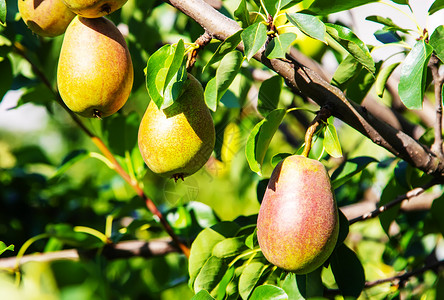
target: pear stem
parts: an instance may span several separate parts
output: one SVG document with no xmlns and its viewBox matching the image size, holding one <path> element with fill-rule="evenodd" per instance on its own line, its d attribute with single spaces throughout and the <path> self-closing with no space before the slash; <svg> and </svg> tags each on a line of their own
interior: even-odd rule
<svg viewBox="0 0 444 300">
<path fill-rule="evenodd" d="M 305 157 L 308 157 L 311 149 L 313 137 L 319 125 L 320 125 L 327 122 L 327 119 L 331 116 L 331 112 L 328 104 L 325 106 L 321 107 L 320 111 L 318 112 L 316 116 L 311 123 L 308 128 L 305 135 L 305 146 L 303 151 L 301 155 Z"/>
<path fill-rule="evenodd" d="M 156 216 L 156 217 L 163 227 L 164 229 L 187 258 L 189 258 L 190 252 L 189 247 L 182 242 L 174 232 L 171 226 L 152 200 L 147 196 L 137 181 L 132 179 L 119 163 L 104 142 L 83 124 L 79 117 L 66 106 L 61 97 L 57 89 L 53 87 L 45 75 L 33 62 L 26 54 L 25 49 L 22 44 L 16 43 L 14 45 L 14 50 L 22 57 L 29 62 L 34 72 L 50 90 L 54 94 L 56 102 L 60 104 L 64 110 L 68 113 L 73 120 L 80 128 L 80 129 L 90 137 L 92 142 L 97 146 L 102 153 L 112 164 L 114 169 L 132 188 L 140 198 L 144 201 L 146 206 L 151 213 Z"/>
<path fill-rule="evenodd" d="M 187 62 L 186 64 L 187 72 L 190 72 L 194 65 L 195 64 L 197 55 L 201 49 L 203 49 L 212 39 L 212 35 L 208 34 L 210 33 L 206 31 L 198 38 L 197 38 L 195 42 L 195 46 L 192 51 L 189 52 Z"/>
</svg>

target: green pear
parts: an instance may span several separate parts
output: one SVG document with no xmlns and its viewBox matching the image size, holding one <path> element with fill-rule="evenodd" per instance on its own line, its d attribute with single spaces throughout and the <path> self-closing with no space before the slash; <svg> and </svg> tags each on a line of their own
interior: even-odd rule
<svg viewBox="0 0 444 300">
<path fill-rule="evenodd" d="M 215 143 L 215 130 L 211 114 L 204 100 L 204 96 L 203 89 L 199 81 L 189 74 L 188 77 L 177 100 L 170 106 L 164 109 L 159 109 L 152 100 L 148 106 L 140 124 L 138 136 L 138 143 L 141 154 L 146 164 L 153 172 L 165 177 L 170 177 L 176 179 L 183 178 L 192 174 L 199 170 L 208 160 L 213 150 Z"/>
<path fill-rule="evenodd" d="M 41 36 L 50 37 L 54 37 L 63 34 L 71 21 L 76 15 L 66 6 L 62 0 L 18 0 L 18 8 L 21 16 L 26 25 L 35 33 Z"/>
<path fill-rule="evenodd" d="M 63 0 L 68 7 L 75 13 L 80 16 L 87 18 L 97 18 L 103 16 L 108 15 L 117 10 L 121 8 L 128 0 Z"/>
<path fill-rule="evenodd" d="M 319 267 L 328 259 L 335 247 L 339 231 L 339 225 L 338 212 L 329 176 L 324 166 L 319 161 L 310 159 L 299 155 L 294 155 L 285 158 L 274 168 L 260 207 L 257 223 L 257 238 L 263 254 L 269 262 L 285 270 L 300 274 L 305 274 L 313 271 Z"/>
<path fill-rule="evenodd" d="M 82 116 L 103 118 L 117 112 L 126 102 L 130 94 L 133 82 L 133 67 L 130 54 L 124 38 L 115 25 L 109 20 L 103 17 L 91 19 L 76 16 L 68 27 L 64 37 L 58 64 L 57 77 L 57 84 L 61 97 L 68 108 Z"/>
</svg>

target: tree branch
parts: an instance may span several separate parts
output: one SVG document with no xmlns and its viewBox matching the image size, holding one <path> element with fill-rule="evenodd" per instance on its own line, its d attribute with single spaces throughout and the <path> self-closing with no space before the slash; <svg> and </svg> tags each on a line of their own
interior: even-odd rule
<svg viewBox="0 0 444 300">
<path fill-rule="evenodd" d="M 105 245 L 102 250 L 101 255 L 109 260 L 134 257 L 137 256 L 146 258 L 150 258 L 158 256 L 163 256 L 169 253 L 180 252 L 180 249 L 175 246 L 172 239 L 160 239 L 158 240 L 152 240 L 148 242 L 136 240 L 124 241 L 114 244 Z M 93 257 L 97 254 L 97 250 L 93 250 L 83 251 L 79 249 L 68 249 L 59 251 L 25 255 L 20 259 L 20 265 L 32 261 L 45 262 L 63 259 L 74 260 L 79 260 L 80 256 Z M 16 257 L 0 258 L 0 268 L 9 269 L 15 268 L 16 264 Z"/>
<path fill-rule="evenodd" d="M 438 158 L 435 154 L 408 135 L 401 131 L 396 129 L 372 115 L 364 108 L 353 102 L 349 102 L 341 91 L 327 82 L 315 72 L 303 65 L 293 57 L 288 56 L 288 60 L 277 59 L 269 60 L 263 55 L 266 50 L 262 49 L 253 57 L 283 77 L 290 88 L 300 91 L 312 99 L 320 106 L 330 103 L 334 106 L 333 115 L 337 117 L 357 130 L 377 144 L 424 172 L 438 176 L 444 176 L 444 161 Z M 201 0 L 165 0 L 169 3 L 193 19 L 217 39 L 224 40 L 241 29 L 235 21 L 225 16 Z M 243 44 L 238 45 L 239 50 L 243 51 Z"/>
<path fill-rule="evenodd" d="M 433 78 L 434 83 L 435 103 L 436 116 L 435 121 L 434 138 L 434 142 L 432 146 L 432 151 L 434 151 L 438 157 L 442 158 L 444 157 L 442 132 L 443 128 L 443 119 L 442 96 L 442 89 L 444 82 L 444 76 L 440 76 L 439 71 L 439 60 L 434 53 L 432 55 L 429 62 L 429 66 L 431 70 Z"/>
</svg>

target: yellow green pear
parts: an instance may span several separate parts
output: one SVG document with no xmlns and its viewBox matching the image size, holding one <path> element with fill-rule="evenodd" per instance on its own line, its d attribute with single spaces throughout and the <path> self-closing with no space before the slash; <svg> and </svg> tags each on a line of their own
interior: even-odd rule
<svg viewBox="0 0 444 300">
<path fill-rule="evenodd" d="M 117 10 L 121 8 L 128 0 L 63 0 L 68 7 L 75 13 L 80 16 L 88 18 L 97 18 L 103 16 L 108 15 Z"/>
<path fill-rule="evenodd" d="M 274 168 L 260 207 L 257 223 L 257 237 L 262 253 L 269 262 L 285 270 L 300 274 L 310 273 L 324 264 L 334 249 L 337 241 L 339 230 L 339 220 L 337 207 L 329 176 L 324 166 L 318 161 L 299 155 L 294 155 L 285 158 Z"/>
<path fill-rule="evenodd" d="M 188 77 L 177 100 L 170 106 L 164 109 L 159 109 L 153 101 L 150 102 L 143 117 L 139 128 L 138 139 L 139 149 L 144 160 L 147 165 L 153 172 L 165 177 L 175 178 L 173 179 L 183 178 L 192 174 L 199 170 L 208 160 L 213 150 L 215 142 L 215 130 L 211 114 L 204 100 L 204 94 L 203 89 L 199 81 L 188 73 Z"/>
<path fill-rule="evenodd" d="M 91 19 L 76 16 L 66 30 L 59 58 L 57 74 L 57 83 L 60 94 L 67 107 L 81 116 L 103 118 L 116 112 L 126 103 L 132 88 L 134 74 L 131 58 L 125 39 L 115 25 L 109 20 L 103 17 Z"/>
<path fill-rule="evenodd" d="M 54 37 L 63 34 L 71 21 L 76 15 L 66 6 L 62 0 L 18 0 L 18 8 L 21 16 L 26 25 L 35 33 L 41 36 L 50 37 Z"/>
</svg>

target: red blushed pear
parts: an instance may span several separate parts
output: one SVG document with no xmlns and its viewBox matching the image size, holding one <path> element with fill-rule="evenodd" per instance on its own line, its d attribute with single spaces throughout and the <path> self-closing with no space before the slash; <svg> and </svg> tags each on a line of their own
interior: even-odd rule
<svg viewBox="0 0 444 300">
<path fill-rule="evenodd" d="M 286 158 L 275 167 L 268 184 L 259 212 L 257 224 L 257 233 L 259 245 L 266 259 L 271 263 L 285 270 L 299 274 L 305 274 L 313 271 L 319 267 L 328 259 L 335 247 L 339 231 L 339 223 L 337 207 L 329 176 L 324 166 L 318 161 L 297 154 Z"/>
<path fill-rule="evenodd" d="M 63 0 L 68 7 L 75 13 L 80 16 L 87 18 L 97 18 L 103 16 L 108 15 L 117 10 L 121 8 L 128 0 Z"/>
<path fill-rule="evenodd" d="M 117 112 L 126 102 L 130 94 L 133 82 L 133 67 L 130 54 L 124 38 L 116 26 L 109 20 L 103 17 L 93 19 L 89 19 L 77 16 L 68 27 L 64 37 L 59 59 L 57 74 L 57 83 L 60 94 L 67 107 L 81 116 L 102 118 Z"/>
<path fill-rule="evenodd" d="M 76 15 L 66 6 L 62 0 L 18 0 L 18 7 L 21 17 L 28 27 L 35 33 L 41 36 L 50 37 L 54 37 L 63 34 L 72 20 Z"/>
</svg>

